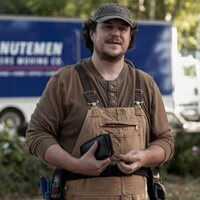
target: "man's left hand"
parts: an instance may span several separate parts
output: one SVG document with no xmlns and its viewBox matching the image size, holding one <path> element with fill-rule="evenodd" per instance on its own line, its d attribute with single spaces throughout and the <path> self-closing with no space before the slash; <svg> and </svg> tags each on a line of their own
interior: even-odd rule
<svg viewBox="0 0 200 200">
<path fill-rule="evenodd" d="M 145 152 L 142 150 L 131 150 L 131 151 L 125 154 L 119 154 L 118 157 L 121 161 L 117 164 L 119 168 L 123 173 L 128 174 L 132 173 L 140 168 L 144 165 L 145 157 Z"/>
<path fill-rule="evenodd" d="M 119 154 L 117 157 L 121 161 L 117 164 L 119 168 L 123 173 L 130 174 L 136 171 L 142 167 L 148 167 L 157 166 L 161 164 L 165 159 L 165 152 L 163 148 L 157 145 L 152 145 L 147 148 L 148 149 L 142 150 L 132 150 L 127 153 L 123 154 Z"/>
</svg>

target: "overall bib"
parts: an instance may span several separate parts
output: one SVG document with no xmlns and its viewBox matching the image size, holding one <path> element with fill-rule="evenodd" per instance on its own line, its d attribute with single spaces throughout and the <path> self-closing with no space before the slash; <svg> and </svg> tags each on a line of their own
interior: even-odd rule
<svg viewBox="0 0 200 200">
<path fill-rule="evenodd" d="M 138 150 L 145 149 L 147 141 L 147 125 L 145 115 L 140 105 L 135 103 L 133 96 L 133 107 L 100 108 L 95 106 L 93 106 L 89 109 L 80 133 L 77 141 L 72 153 L 73 157 L 80 157 L 80 146 L 85 142 L 96 136 L 103 134 L 110 134 L 112 141 L 114 152 L 114 154 L 111 158 L 111 165 L 115 164 L 119 161 L 115 155 L 126 153 L 133 149 Z M 133 175 L 131 176 L 122 176 L 118 177 L 114 176 L 106 177 L 97 177 L 86 179 L 74 180 L 66 181 L 64 191 L 64 195 L 66 200 L 86 200 L 90 199 L 117 200 L 148 200 L 147 187 L 147 182 L 145 177 L 138 175 Z"/>
</svg>

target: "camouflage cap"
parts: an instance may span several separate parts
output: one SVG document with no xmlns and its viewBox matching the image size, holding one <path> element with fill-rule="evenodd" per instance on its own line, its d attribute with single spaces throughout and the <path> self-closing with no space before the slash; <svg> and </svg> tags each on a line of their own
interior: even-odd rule
<svg viewBox="0 0 200 200">
<path fill-rule="evenodd" d="M 102 4 L 95 12 L 93 18 L 92 16 L 92 20 L 98 22 L 103 22 L 112 19 L 121 19 L 125 21 L 132 27 L 134 27 L 134 24 L 131 19 L 131 13 L 129 9 L 123 6 L 117 5 L 119 4 L 111 3 L 105 3 L 107 4 Z"/>
</svg>

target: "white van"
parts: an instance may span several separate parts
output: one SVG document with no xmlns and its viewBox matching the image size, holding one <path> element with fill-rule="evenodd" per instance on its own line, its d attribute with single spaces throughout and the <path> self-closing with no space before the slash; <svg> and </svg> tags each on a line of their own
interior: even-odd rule
<svg viewBox="0 0 200 200">
<path fill-rule="evenodd" d="M 192 56 L 190 56 L 192 55 L 184 57 L 180 56 L 178 60 L 178 65 L 175 70 L 174 81 L 174 97 L 175 109 L 177 114 L 182 116 L 185 120 L 190 121 L 200 121 L 200 62 Z"/>
</svg>

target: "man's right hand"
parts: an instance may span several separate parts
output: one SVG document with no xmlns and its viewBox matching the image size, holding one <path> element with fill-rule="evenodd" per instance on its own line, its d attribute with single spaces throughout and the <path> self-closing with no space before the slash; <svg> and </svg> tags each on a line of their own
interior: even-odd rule
<svg viewBox="0 0 200 200">
<path fill-rule="evenodd" d="M 87 152 L 78 159 L 77 160 L 77 169 L 78 171 L 76 173 L 93 176 L 97 176 L 103 172 L 105 168 L 109 165 L 111 161 L 110 158 L 107 158 L 103 160 L 96 160 L 95 156 L 94 155 L 98 146 L 98 142 L 95 142 Z"/>
<path fill-rule="evenodd" d="M 50 146 L 46 151 L 44 156 L 44 160 L 53 165 L 56 167 L 70 171 L 74 173 L 78 173 L 80 174 L 93 176 L 97 176 L 111 163 L 110 158 L 107 158 L 103 160 L 96 160 L 95 156 L 94 155 L 98 146 L 98 142 L 95 142 L 87 152 L 79 158 L 74 157 L 63 149 L 59 144 L 55 144 Z"/>
</svg>

